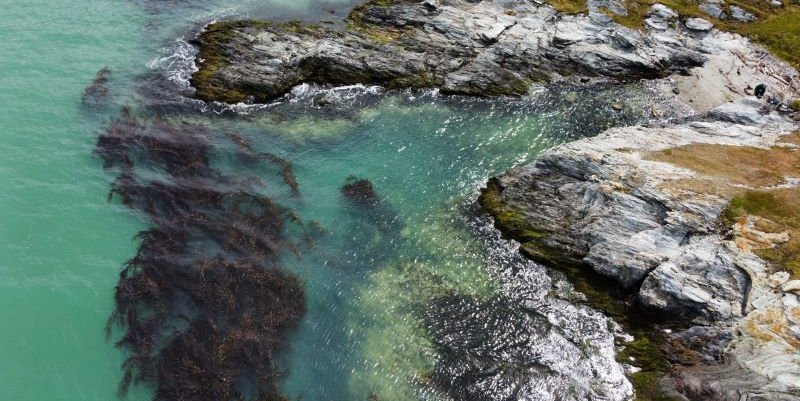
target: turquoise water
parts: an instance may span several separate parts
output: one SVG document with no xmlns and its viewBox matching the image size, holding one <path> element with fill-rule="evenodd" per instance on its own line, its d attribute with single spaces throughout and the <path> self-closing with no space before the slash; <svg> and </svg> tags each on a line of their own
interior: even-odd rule
<svg viewBox="0 0 800 401">
<path fill-rule="evenodd" d="M 530 99 L 495 101 L 441 97 L 434 93 L 389 93 L 367 88 L 333 91 L 335 106 L 315 107 L 312 92 L 266 108 L 251 108 L 242 114 L 204 112 L 178 95 L 164 99 L 160 109 L 172 121 L 189 121 L 208 126 L 217 149 L 214 164 L 228 173 L 262 177 L 267 184 L 265 191 L 307 221 L 318 221 L 324 233 L 302 258 L 287 256 L 284 264 L 305 280 L 308 311 L 279 362 L 286 371 L 284 392 L 309 400 L 404 399 L 435 396 L 425 383 L 439 358 L 420 313 L 444 293 L 489 300 L 503 297 L 490 243 L 475 233 L 475 218 L 469 206 L 484 179 L 523 162 L 555 144 L 595 133 L 608 125 L 637 121 L 644 117 L 628 110 L 620 113 L 598 106 L 629 94 L 630 88 L 613 88 L 582 94 L 574 104 L 564 99 L 565 90 L 543 89 Z M 0 322 L 0 400 L 115 400 L 125 352 L 115 348 L 103 329 L 113 308 L 113 292 L 121 265 L 136 253 L 135 234 L 149 225 L 143 217 L 106 197 L 115 172 L 105 171 L 92 153 L 98 136 L 124 104 L 144 113 L 159 101 L 151 87 L 174 94 L 181 91 L 164 76 L 185 77 L 185 60 L 174 53 L 187 49 L 179 39 L 217 18 L 256 17 L 313 19 L 343 16 L 350 4 L 295 1 L 208 1 L 204 2 L 112 1 L 89 2 L 72 0 L 13 2 L 0 1 L 5 14 L 0 27 L 0 155 Z M 343 203 L 339 189 L 349 175 L 370 179 L 400 224 L 396 232 L 385 233 Z M 273 169 L 239 165 L 229 157 L 233 149 L 225 133 L 240 133 L 254 148 L 275 153 L 292 162 L 302 198 L 292 198 Z M 104 65 L 111 69 L 108 106 L 87 107 L 81 103 L 82 92 Z M 150 399 L 150 389 L 139 385 L 127 398 Z"/>
</svg>

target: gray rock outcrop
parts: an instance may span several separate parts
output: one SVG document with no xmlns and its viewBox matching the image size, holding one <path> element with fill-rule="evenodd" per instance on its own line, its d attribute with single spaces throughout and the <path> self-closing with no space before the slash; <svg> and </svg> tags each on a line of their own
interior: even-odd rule
<svg viewBox="0 0 800 401">
<path fill-rule="evenodd" d="M 346 29 L 253 22 L 221 23 L 209 27 L 196 40 L 201 50 L 200 71 L 192 79 L 200 97 L 209 100 L 241 101 L 248 97 L 255 101 L 265 101 L 281 95 L 300 83 L 345 84 L 370 83 L 393 87 L 438 87 L 447 92 L 480 95 L 518 95 L 527 93 L 530 83 L 554 80 L 562 76 L 591 76 L 625 80 L 661 77 L 702 64 L 705 59 L 701 44 L 673 23 L 678 14 L 663 5 L 655 5 L 648 20 L 652 30 L 641 32 L 618 25 L 606 14 L 562 15 L 548 6 L 522 0 L 469 2 L 464 0 L 447 0 L 423 2 L 396 0 L 387 4 L 369 3 L 356 9 L 348 18 Z M 213 59 L 214 63 L 204 62 L 202 58 Z"/>
<path fill-rule="evenodd" d="M 688 18 L 685 22 L 685 26 L 689 29 L 694 31 L 707 32 L 713 29 L 713 24 L 705 19 L 699 18 Z"/>
<path fill-rule="evenodd" d="M 627 287 L 645 308 L 690 321 L 690 329 L 672 334 L 676 344 L 684 344 L 684 353 L 697 354 L 698 366 L 680 371 L 674 386 L 685 394 L 723 400 L 755 399 L 800 400 L 800 335 L 798 295 L 788 277 L 771 275 L 764 261 L 726 236 L 717 219 L 729 200 L 723 196 L 691 189 L 675 183 L 699 177 L 696 172 L 647 158 L 654 152 L 694 143 L 766 147 L 773 146 L 782 135 L 799 128 L 786 118 L 760 112 L 762 103 L 745 99 L 716 108 L 704 118 L 665 127 L 632 127 L 612 129 L 598 136 L 559 146 L 544 153 L 533 163 L 515 169 L 495 179 L 492 184 L 503 210 L 518 216 L 539 235 L 533 244 L 522 244 L 534 258 L 558 250 Z M 746 239 L 760 234 L 747 221 L 733 230 Z M 772 321 L 776 326 L 763 327 Z"/>
<path fill-rule="evenodd" d="M 757 17 L 753 14 L 745 10 L 740 7 L 733 5 L 729 7 L 731 18 L 738 21 L 743 22 L 751 22 L 757 20 Z"/>
</svg>

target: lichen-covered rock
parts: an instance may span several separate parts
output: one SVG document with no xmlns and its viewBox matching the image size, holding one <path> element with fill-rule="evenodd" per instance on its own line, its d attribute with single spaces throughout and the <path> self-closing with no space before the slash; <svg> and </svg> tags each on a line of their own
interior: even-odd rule
<svg viewBox="0 0 800 401">
<path fill-rule="evenodd" d="M 700 9 L 711 17 L 723 20 L 727 18 L 727 16 L 724 11 L 723 6 L 715 2 L 705 2 L 699 5 Z"/>
</svg>

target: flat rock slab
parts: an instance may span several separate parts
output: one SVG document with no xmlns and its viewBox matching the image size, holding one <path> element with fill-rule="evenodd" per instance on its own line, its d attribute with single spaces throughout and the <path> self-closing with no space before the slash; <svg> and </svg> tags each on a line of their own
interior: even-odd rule
<svg viewBox="0 0 800 401">
<path fill-rule="evenodd" d="M 712 23 L 704 19 L 700 18 L 688 18 L 685 22 L 685 26 L 689 29 L 695 31 L 706 32 L 710 31 L 714 27 Z"/>
</svg>

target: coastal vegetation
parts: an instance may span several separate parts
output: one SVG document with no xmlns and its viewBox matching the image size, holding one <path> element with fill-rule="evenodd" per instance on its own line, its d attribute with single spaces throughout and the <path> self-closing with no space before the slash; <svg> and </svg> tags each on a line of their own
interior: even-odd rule
<svg viewBox="0 0 800 401">
<path fill-rule="evenodd" d="M 729 17 L 725 19 L 716 18 L 702 11 L 700 7 L 700 1 L 690 0 L 625 0 L 624 4 L 628 15 L 620 15 L 609 12 L 610 16 L 619 24 L 636 29 L 643 29 L 645 20 L 653 4 L 659 3 L 667 6 L 683 17 L 697 17 L 709 20 L 720 30 L 738 33 L 748 37 L 763 45 L 775 55 L 792 64 L 795 68 L 800 69 L 800 38 L 800 4 L 793 0 L 783 0 L 780 6 L 771 5 L 769 1 L 745 0 L 725 0 L 728 5 L 738 7 L 754 15 L 758 19 L 748 22 L 738 21 Z"/>
<path fill-rule="evenodd" d="M 558 11 L 565 14 L 579 14 L 588 12 L 588 9 L 586 0 L 548 0 L 548 4 Z"/>
<path fill-rule="evenodd" d="M 760 217 L 757 229 L 770 233 L 789 233 L 789 241 L 778 243 L 754 251 L 760 256 L 771 263 L 775 270 L 786 270 L 794 278 L 800 278 L 800 192 L 795 181 L 800 175 L 800 153 L 798 149 L 800 132 L 782 137 L 782 142 L 768 149 L 743 146 L 696 144 L 665 150 L 651 155 L 652 159 L 666 162 L 696 171 L 701 174 L 701 184 L 683 181 L 672 185 L 690 185 L 695 191 L 704 188 L 703 192 L 710 193 L 731 199 L 723 214 L 723 222 L 727 228 L 750 215 Z"/>
</svg>

